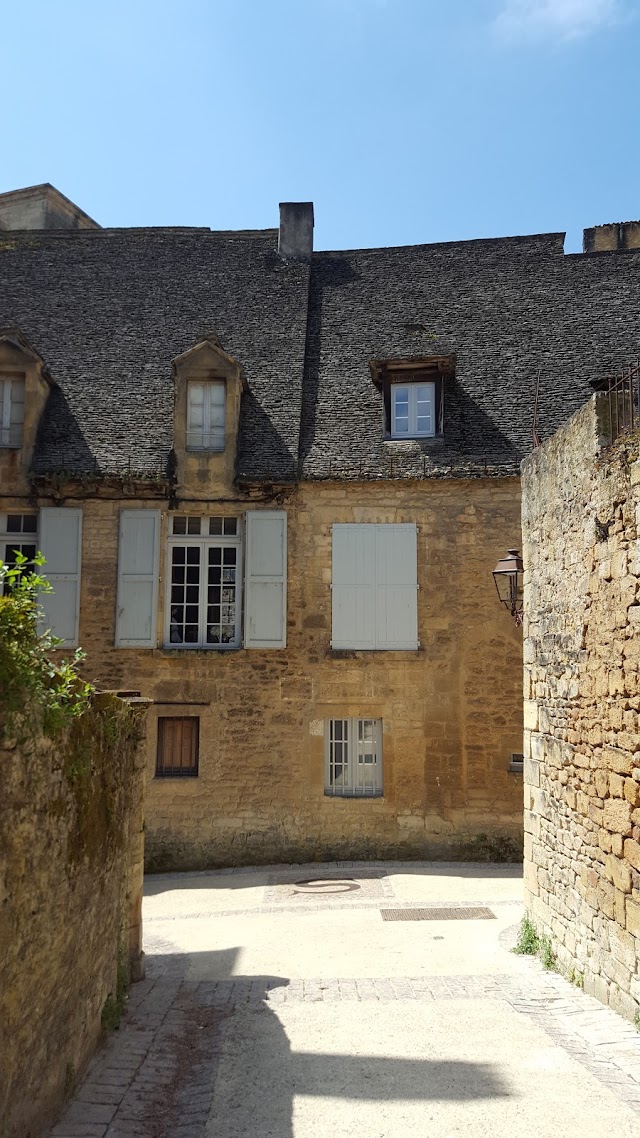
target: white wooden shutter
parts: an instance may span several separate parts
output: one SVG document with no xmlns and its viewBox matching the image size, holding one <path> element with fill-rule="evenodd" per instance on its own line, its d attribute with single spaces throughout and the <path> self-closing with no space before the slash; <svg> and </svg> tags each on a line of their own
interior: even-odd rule
<svg viewBox="0 0 640 1138">
<path fill-rule="evenodd" d="M 375 645 L 375 525 L 333 524 L 332 532 L 332 648 L 337 649 L 373 649 Z"/>
<path fill-rule="evenodd" d="M 286 646 L 286 632 L 287 544 L 287 516 L 285 511 L 254 511 L 246 513 L 245 633 L 244 643 L 246 648 L 278 648 Z"/>
<path fill-rule="evenodd" d="M 115 643 L 117 647 L 138 647 L 151 648 L 156 646 L 157 604 L 159 576 L 159 559 L 161 515 L 159 510 L 122 509 L 120 513 L 118 573 Z"/>
<path fill-rule="evenodd" d="M 53 593 L 41 595 L 41 602 L 44 612 L 43 625 L 62 641 L 62 647 L 77 646 L 78 640 L 82 529 L 82 509 L 43 507 L 40 512 L 39 547 L 46 560 L 42 571 L 52 585 Z"/>
<path fill-rule="evenodd" d="M 370 527 L 375 531 L 376 594 L 375 599 L 376 621 L 376 648 L 383 650 L 414 650 L 418 648 L 417 604 L 417 529 L 415 524 L 381 524 Z"/>
</svg>

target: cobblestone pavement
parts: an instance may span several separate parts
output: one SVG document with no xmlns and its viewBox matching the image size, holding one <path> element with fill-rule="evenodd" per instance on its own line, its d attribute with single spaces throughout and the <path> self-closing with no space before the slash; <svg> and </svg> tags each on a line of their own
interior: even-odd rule
<svg viewBox="0 0 640 1138">
<path fill-rule="evenodd" d="M 519 882 L 513 868 L 371 863 L 168 876 L 150 879 L 146 912 L 147 978 L 132 989 L 123 1023 L 96 1057 L 51 1138 L 281 1138 L 349 1134 L 385 1138 L 420 1132 L 441 1138 L 464 1132 L 491 1135 L 524 1133 L 529 1126 L 527 1095 L 541 1094 L 543 1103 L 530 1102 L 536 1135 L 640 1134 L 640 1037 L 634 1027 L 556 975 L 510 952 L 517 930 Z M 452 903 L 490 905 L 496 921 L 442 921 L 390 926 L 379 918 L 380 908 L 442 906 L 444 896 Z M 295 895 L 290 888 L 296 880 L 322 876 L 351 878 L 357 899 Z M 270 935 L 281 945 L 278 974 L 244 964 L 261 960 L 245 943 L 254 935 L 268 946 Z M 361 975 L 314 970 L 313 965 L 335 962 L 334 949 L 353 962 L 351 949 L 364 938 L 366 955 L 355 960 Z M 553 1102 L 555 1074 L 576 1089 L 587 1113 L 580 1123 L 580 1104 Z M 482 1063 L 468 1046 L 483 1028 L 497 1036 L 504 1030 L 505 1055 L 499 1038 L 478 1039 L 488 1060 Z M 481 937 L 493 939 L 477 970 L 473 967 Z M 357 883 L 380 881 L 377 898 Z M 424 967 L 403 975 L 402 965 L 424 960 Z M 323 1096 L 339 1107 L 333 1123 Z M 421 1023 L 431 1024 L 423 1044 L 418 1037 Z M 518 1082 L 524 1066 L 532 1082 Z M 438 1041 L 438 1025 L 447 1023 L 442 1041 Z M 273 902 L 282 884 L 282 903 Z M 414 1044 L 404 1053 L 405 1038 Z"/>
</svg>

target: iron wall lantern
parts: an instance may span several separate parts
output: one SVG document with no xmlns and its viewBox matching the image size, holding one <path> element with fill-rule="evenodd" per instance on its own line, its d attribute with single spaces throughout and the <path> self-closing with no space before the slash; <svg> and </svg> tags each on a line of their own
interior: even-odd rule
<svg viewBox="0 0 640 1138">
<path fill-rule="evenodd" d="M 523 562 L 517 549 L 508 549 L 506 557 L 501 558 L 493 572 L 493 576 L 499 598 L 514 619 L 517 625 L 521 625 L 523 618 L 523 575 L 524 571 Z"/>
</svg>

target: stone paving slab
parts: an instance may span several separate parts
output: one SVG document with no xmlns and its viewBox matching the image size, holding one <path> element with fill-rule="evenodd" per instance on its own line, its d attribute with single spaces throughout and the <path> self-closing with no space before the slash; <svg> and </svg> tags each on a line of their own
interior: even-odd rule
<svg viewBox="0 0 640 1138">
<path fill-rule="evenodd" d="M 241 1039 L 244 1030 L 249 1051 L 255 1035 L 284 1042 L 290 1024 L 304 1042 L 304 1023 L 312 1030 L 331 1016 L 349 1038 L 357 1038 L 364 1022 L 399 1026 L 417 1015 L 467 1024 L 471 1033 L 486 1017 L 474 1009 L 485 1007 L 488 1019 L 506 1017 L 521 1041 L 529 1031 L 548 1041 L 549 1055 L 563 1056 L 621 1107 L 612 1107 L 612 1128 L 618 1135 L 640 1133 L 640 1036 L 633 1026 L 555 974 L 544 971 L 537 961 L 515 958 L 505 952 L 515 942 L 516 926 L 501 931 L 495 942 L 495 971 L 485 974 L 473 973 L 473 943 L 469 943 L 469 974 L 432 974 L 426 937 L 423 975 L 384 975 L 385 950 L 373 944 L 381 975 L 366 978 L 310 975 L 295 979 L 232 975 L 225 979 L 186 980 L 190 957 L 162 939 L 163 919 L 155 918 L 147 927 L 147 943 L 156 947 L 149 960 L 148 978 L 132 988 L 124 1021 L 90 1065 L 83 1082 L 50 1138 L 206 1138 L 286 1138 L 314 1133 L 311 1100 L 292 1083 L 290 1098 L 300 1102 L 295 1123 L 279 1116 L 280 1130 L 242 1130 L 238 1121 L 246 1106 L 239 1100 L 232 1111 L 228 1091 L 217 1081 L 219 1069 L 228 1071 L 233 1053 L 231 1039 Z M 353 1133 L 395 1138 L 397 1118 L 388 1104 L 372 1114 L 366 1088 L 368 1059 L 355 1051 L 352 1067 L 359 1081 L 353 1092 L 366 1097 L 352 1119 Z M 457 1131 L 442 1129 L 455 1115 L 433 1100 L 424 1116 L 414 1101 L 403 1114 L 414 1129 L 430 1118 L 428 1138 L 444 1138 Z M 469 1117 L 470 1134 L 503 1134 L 496 1120 L 500 1096 L 497 1092 L 495 1111 L 488 1101 Z M 287 942 L 295 936 L 297 907 L 277 907 L 282 926 L 282 971 L 286 970 Z M 213 953 L 226 921 L 218 914 L 199 917 L 211 930 L 210 945 Z M 489 874 L 478 876 L 477 893 L 491 904 Z M 446 1075 L 437 1064 L 429 1069 L 446 1100 Z M 301 1053 L 289 1050 L 294 1072 L 308 1070 Z M 366 1130 L 368 1118 L 386 1118 L 389 1129 Z M 340 939 L 342 914 L 330 914 L 335 937 Z M 508 914 L 519 901 L 515 899 L 492 906 Z M 377 1039 L 366 1039 L 384 1053 L 385 1029 Z M 398 1068 L 399 1087 L 414 1060 Z M 321 1059 L 330 1072 L 336 1067 L 329 1053 Z M 217 1122 L 222 1100 L 231 1111 Z M 170 877 L 187 887 L 191 875 Z M 318 1099 L 318 1119 L 324 1118 L 325 1102 Z M 402 941 L 393 940 L 393 952 L 402 954 Z M 282 878 L 289 881 L 293 872 L 287 866 Z M 584 1119 L 584 1132 L 590 1134 L 589 1119 Z M 323 867 L 311 867 L 318 877 Z M 454 1040 L 451 1031 L 444 1048 Z M 487 1071 L 488 1088 L 494 1076 Z M 463 1035 L 455 1043 L 463 1048 Z"/>
</svg>

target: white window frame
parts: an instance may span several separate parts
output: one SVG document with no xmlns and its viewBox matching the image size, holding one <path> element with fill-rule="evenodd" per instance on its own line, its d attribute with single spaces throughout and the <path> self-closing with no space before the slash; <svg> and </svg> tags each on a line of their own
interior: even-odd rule
<svg viewBox="0 0 640 1138">
<path fill-rule="evenodd" d="M 24 546 L 34 547 L 37 554 L 39 547 L 38 543 L 39 531 L 39 517 L 37 512 L 30 511 L 13 514 L 4 513 L 0 514 L 0 558 L 5 564 L 9 561 L 13 562 L 13 554 L 15 550 L 22 552 Z M 8 519 L 11 516 L 36 518 L 36 527 L 34 531 L 8 532 Z"/>
<path fill-rule="evenodd" d="M 381 798 L 384 793 L 383 774 L 382 719 L 373 717 L 362 716 L 358 717 L 335 717 L 325 720 L 325 761 L 324 794 L 329 797 L 368 798 Z M 364 738 L 365 724 L 371 724 L 371 741 Z M 342 739 L 336 739 L 338 723 Z M 340 772 L 336 773 L 339 766 Z"/>
<path fill-rule="evenodd" d="M 181 651 L 194 650 L 204 650 L 225 651 L 241 648 L 242 616 L 243 556 L 242 521 L 241 516 L 234 516 L 236 521 L 236 535 L 212 535 L 208 533 L 210 516 L 201 517 L 201 535 L 173 534 L 173 521 L 176 515 L 171 515 L 169 519 L 170 531 L 167 536 L 165 605 L 164 622 L 164 648 Z M 208 584 L 205 578 L 208 562 L 208 549 L 213 548 L 223 548 L 232 546 L 238 550 L 236 561 L 235 601 L 236 609 L 234 641 L 227 643 L 209 643 L 206 639 Z M 171 641 L 172 552 L 175 546 L 197 547 L 200 551 L 200 567 L 199 632 L 198 643 Z"/>
<path fill-rule="evenodd" d="M 406 382 L 398 381 L 391 384 L 391 437 L 396 438 L 409 438 L 432 437 L 436 436 L 436 383 L 432 379 L 418 382 Z M 423 388 L 428 388 L 430 392 L 430 412 L 431 430 L 418 430 L 418 391 Z M 408 390 L 408 431 L 398 431 L 396 420 L 396 396 L 399 390 Z"/>
<path fill-rule="evenodd" d="M 226 422 L 226 381 L 217 379 L 211 380 L 194 380 L 187 380 L 187 419 L 186 450 L 191 451 L 222 452 L 225 448 Z M 208 394 L 212 388 L 222 388 L 223 392 L 222 411 L 222 426 L 211 423 L 211 402 Z M 192 407 L 191 394 L 197 386 L 204 389 L 203 404 L 203 425 L 194 426 L 191 421 Z"/>
<path fill-rule="evenodd" d="M 15 375 L 0 375 L 0 448 L 17 448 L 22 447 L 24 432 L 25 380 L 23 376 Z M 20 387 L 22 392 L 22 420 L 17 424 L 12 424 L 12 407 L 16 406 L 16 401 L 12 397 L 13 387 Z"/>
</svg>

